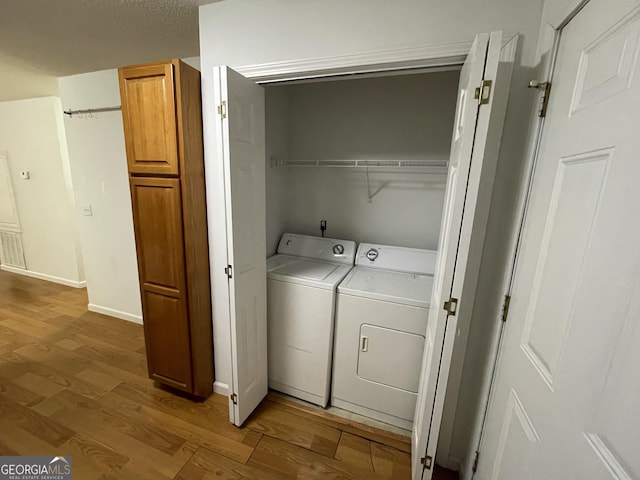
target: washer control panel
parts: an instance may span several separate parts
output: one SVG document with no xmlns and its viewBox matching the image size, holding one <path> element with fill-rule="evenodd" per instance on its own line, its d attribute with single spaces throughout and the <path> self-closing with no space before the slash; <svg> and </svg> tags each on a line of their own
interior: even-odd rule
<svg viewBox="0 0 640 480">
<path fill-rule="evenodd" d="M 284 233 L 279 244 L 277 253 L 302 257 L 343 264 L 353 265 L 354 263 L 356 248 L 355 242 L 349 240 L 310 236 Z"/>
<path fill-rule="evenodd" d="M 366 253 L 366 257 L 372 262 L 376 260 L 379 254 L 379 252 L 378 250 L 374 248 L 370 248 Z"/>
</svg>

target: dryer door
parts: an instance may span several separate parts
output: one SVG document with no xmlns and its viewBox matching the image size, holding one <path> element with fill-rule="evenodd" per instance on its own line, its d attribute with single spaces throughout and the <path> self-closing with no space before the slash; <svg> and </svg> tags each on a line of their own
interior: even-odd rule
<svg viewBox="0 0 640 480">
<path fill-rule="evenodd" d="M 425 339 L 424 335 L 366 324 L 362 324 L 360 331 L 360 349 L 358 357 L 358 376 L 363 379 L 399 389 L 412 393 L 417 393 L 420 373 L 420 362 L 424 348 Z"/>
</svg>

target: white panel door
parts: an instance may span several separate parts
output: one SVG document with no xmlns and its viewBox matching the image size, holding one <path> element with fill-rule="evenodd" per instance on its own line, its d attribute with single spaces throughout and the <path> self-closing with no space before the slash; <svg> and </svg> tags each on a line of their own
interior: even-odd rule
<svg viewBox="0 0 640 480">
<path fill-rule="evenodd" d="M 7 155 L 0 153 L 0 230 L 20 233 L 20 227 L 16 203 L 10 173 Z"/>
<path fill-rule="evenodd" d="M 18 212 L 9 167 L 8 158 L 6 154 L 0 153 L 0 263 L 5 267 L 13 267 L 26 269 L 26 264 L 23 247 L 21 230 L 18 216 Z"/>
<path fill-rule="evenodd" d="M 479 479 L 619 480 L 640 479 L 640 168 L 640 76 L 638 58 L 640 51 L 640 7 L 635 0 L 591 0 L 562 30 L 549 106 L 536 165 L 512 292 L 512 297 L 476 474 Z"/>
<path fill-rule="evenodd" d="M 267 365 L 265 198 L 265 120 L 264 89 L 225 66 L 214 68 L 214 77 L 217 105 L 221 106 L 219 120 L 216 124 L 218 139 L 218 159 L 224 166 L 227 243 L 227 255 L 229 267 L 229 305 L 232 363 L 232 379 L 230 405 L 231 422 L 239 427 L 266 395 L 268 390 Z"/>
<path fill-rule="evenodd" d="M 517 38 L 502 48 L 502 32 L 477 35 L 461 73 L 443 216 L 439 244 L 439 254 L 426 334 L 422 368 L 412 435 L 412 476 L 413 480 L 430 479 L 432 475 L 453 346 L 458 321 L 457 312 L 473 304 L 477 279 L 479 262 L 466 263 L 470 255 L 477 255 L 481 252 L 498 151 L 506 107 L 506 100 Z M 491 90 L 482 88 L 482 105 L 474 96 L 475 90 L 484 82 L 491 82 Z M 444 304 L 453 298 L 456 303 L 454 315 L 443 308 Z"/>
</svg>

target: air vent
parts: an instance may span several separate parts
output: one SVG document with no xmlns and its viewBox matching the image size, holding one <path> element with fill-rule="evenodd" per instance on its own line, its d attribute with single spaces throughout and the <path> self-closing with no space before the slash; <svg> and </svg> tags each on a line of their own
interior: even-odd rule
<svg viewBox="0 0 640 480">
<path fill-rule="evenodd" d="M 22 238 L 20 233 L 0 231 L 0 263 L 3 265 L 24 269 L 26 269 L 26 264 L 23 249 Z"/>
</svg>

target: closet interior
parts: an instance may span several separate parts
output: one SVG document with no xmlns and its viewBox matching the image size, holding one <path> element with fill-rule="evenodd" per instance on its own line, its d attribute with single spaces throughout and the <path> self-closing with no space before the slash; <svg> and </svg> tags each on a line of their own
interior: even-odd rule
<svg viewBox="0 0 640 480">
<path fill-rule="evenodd" d="M 268 292 L 269 369 L 270 387 L 323 407 L 333 405 L 406 429 L 411 429 L 441 222 L 460 71 L 456 66 L 439 69 L 398 71 L 311 79 L 265 85 L 266 126 L 266 237 Z M 340 378 L 340 399 L 334 397 L 330 382 Z M 354 395 L 344 391 L 344 386 L 354 384 Z M 317 376 L 310 369 L 320 362 L 321 370 Z M 376 396 L 380 401 L 370 403 L 366 397 Z M 365 299 L 352 302 L 346 295 Z M 326 237 L 322 241 L 301 236 Z M 282 379 L 291 378 L 291 388 Z"/>
<path fill-rule="evenodd" d="M 443 70 L 407 71 L 332 77 L 266 85 L 267 225 L 267 254 L 274 254 L 283 232 L 320 235 L 320 220 L 327 220 L 326 237 L 418 248 L 437 249 L 447 169 L 456 104 L 459 69 L 450 67 Z"/>
</svg>

